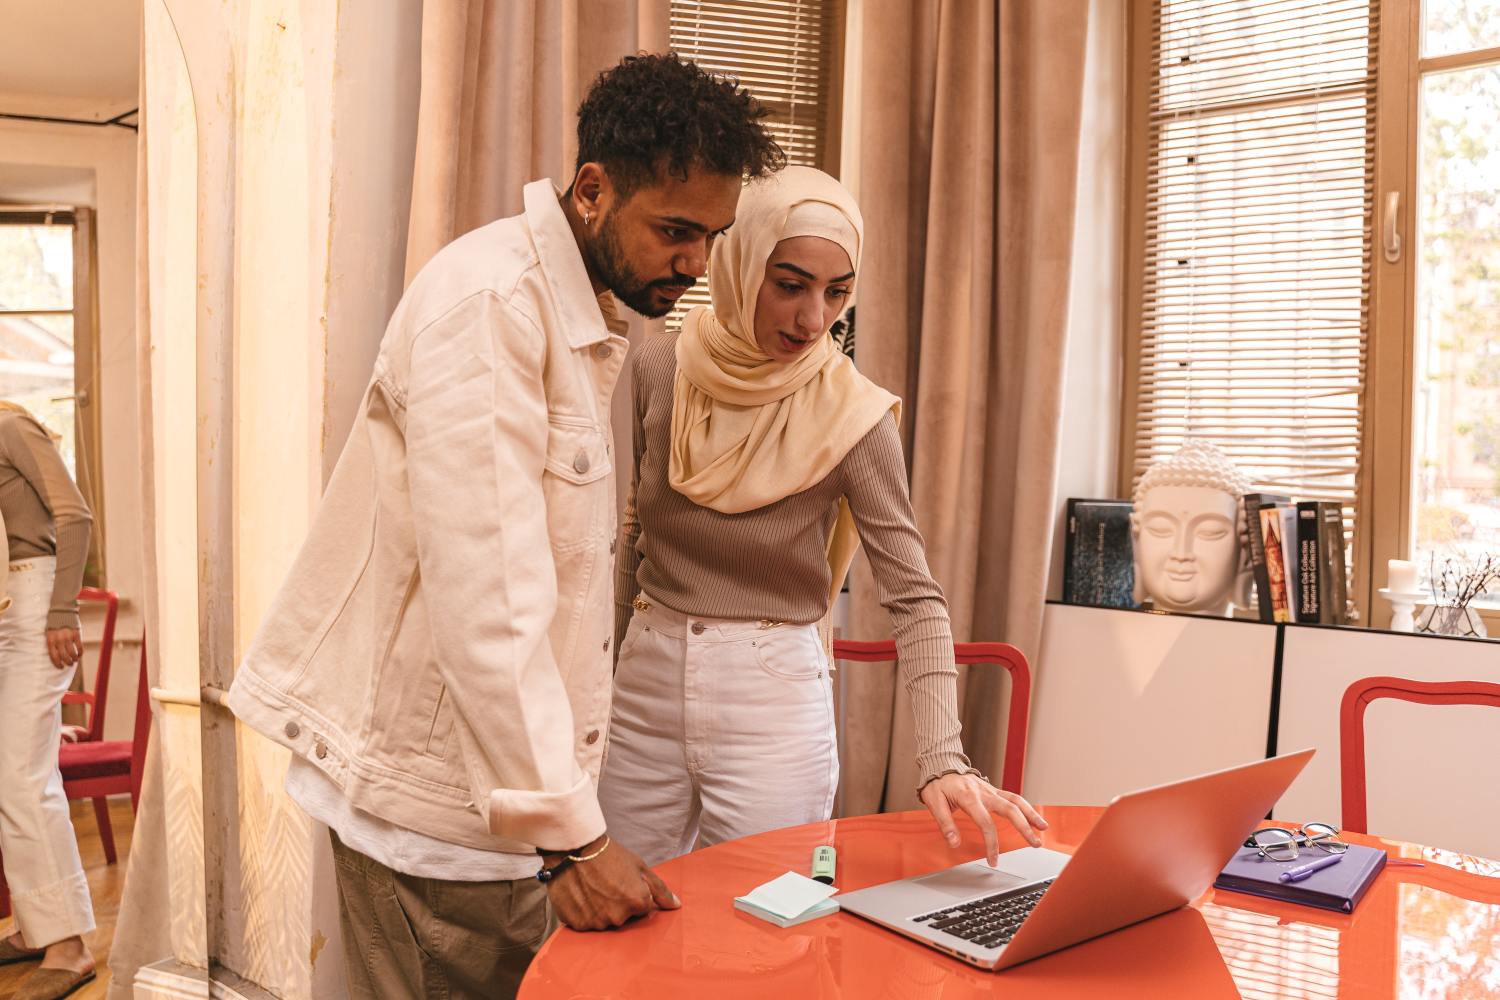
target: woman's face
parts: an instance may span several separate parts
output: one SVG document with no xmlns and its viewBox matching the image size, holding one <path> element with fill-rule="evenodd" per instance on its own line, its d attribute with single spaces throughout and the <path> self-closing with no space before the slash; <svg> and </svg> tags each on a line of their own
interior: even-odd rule
<svg viewBox="0 0 1500 1000">
<path fill-rule="evenodd" d="M 815 236 L 798 236 L 778 242 L 769 258 L 754 311 L 754 335 L 758 347 L 775 361 L 789 363 L 796 361 L 809 346 L 826 333 L 842 309 L 851 291 L 855 274 L 848 255 L 837 243 Z"/>
</svg>

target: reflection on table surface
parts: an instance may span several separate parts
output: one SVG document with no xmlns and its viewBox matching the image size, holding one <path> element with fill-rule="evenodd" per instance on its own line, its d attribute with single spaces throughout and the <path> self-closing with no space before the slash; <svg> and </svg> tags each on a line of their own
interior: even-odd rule
<svg viewBox="0 0 1500 1000">
<path fill-rule="evenodd" d="M 1392 860 L 1420 861 L 1421 867 L 1389 866 L 1351 916 L 1209 889 L 1193 906 L 997 974 L 981 971 L 845 913 L 784 930 L 733 909 L 732 898 L 787 870 L 806 871 L 814 847 L 831 842 L 838 850 L 840 889 L 850 890 L 946 867 L 983 854 L 982 839 L 968 823 L 959 849 L 947 849 L 926 812 L 906 812 L 836 820 L 781 830 L 699 851 L 660 866 L 659 871 L 684 901 L 683 910 L 655 915 L 604 935 L 560 931 L 541 951 L 521 991 L 521 998 L 779 998 L 841 997 L 942 1000 L 976 997 L 1402 997 L 1484 998 L 1500 996 L 1500 863 L 1376 837 L 1350 835 L 1355 842 L 1386 848 Z M 1045 847 L 1072 852 L 1104 811 L 1097 807 L 1046 807 Z M 1024 846 L 1013 832 L 1002 841 L 1002 850 Z"/>
</svg>

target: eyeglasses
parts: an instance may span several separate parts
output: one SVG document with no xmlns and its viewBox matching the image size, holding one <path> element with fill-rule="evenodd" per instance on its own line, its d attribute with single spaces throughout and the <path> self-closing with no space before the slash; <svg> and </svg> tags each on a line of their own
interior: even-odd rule
<svg viewBox="0 0 1500 1000">
<path fill-rule="evenodd" d="M 1273 861 L 1291 861 L 1298 857 L 1300 847 L 1313 848 L 1329 854 L 1341 854 L 1347 852 L 1349 845 L 1337 839 L 1340 830 L 1330 824 L 1314 822 L 1306 824 L 1296 830 L 1276 827 L 1262 829 L 1254 832 L 1244 843 L 1244 847 L 1257 849 L 1259 855 Z"/>
</svg>

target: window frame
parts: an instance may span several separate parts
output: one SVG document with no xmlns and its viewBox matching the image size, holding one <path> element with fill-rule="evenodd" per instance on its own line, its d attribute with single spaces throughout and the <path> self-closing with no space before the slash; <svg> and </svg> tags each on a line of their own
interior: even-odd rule
<svg viewBox="0 0 1500 1000">
<path fill-rule="evenodd" d="M 1420 88 L 1425 73 L 1500 63 L 1500 47 L 1422 59 L 1420 52 L 1422 0 L 1377 0 L 1380 26 L 1376 90 L 1373 235 L 1376 242 L 1372 263 L 1360 465 L 1356 488 L 1358 524 L 1353 544 L 1349 594 L 1360 614 L 1358 625 L 1389 629 L 1392 606 L 1378 595 L 1389 559 L 1410 558 L 1412 544 L 1414 401 L 1416 358 L 1416 318 L 1415 189 L 1418 178 Z M 1122 286 L 1125 296 L 1118 464 L 1119 496 L 1129 496 L 1132 488 L 1145 275 L 1146 186 L 1149 157 L 1152 34 L 1156 0 L 1131 0 L 1127 14 L 1128 36 L 1126 190 L 1127 197 Z M 1398 261 L 1387 261 L 1379 244 L 1384 203 L 1389 193 L 1398 192 L 1397 231 L 1403 242 Z M 1477 609 L 1490 635 L 1500 637 L 1500 609 Z"/>
<path fill-rule="evenodd" d="M 843 93 L 848 24 L 849 20 L 847 0 L 809 0 L 809 5 L 824 7 L 827 85 L 818 125 L 822 138 L 821 154 L 818 162 L 811 165 L 835 177 L 839 175 L 842 139 Z M 701 304 L 709 304 L 706 280 L 700 287 L 690 291 L 664 319 L 667 329 L 676 329 L 689 309 Z M 766 120 L 774 133 L 782 119 L 775 101 L 767 98 L 763 101 L 774 113 Z M 709 59 L 703 59 L 699 65 L 711 72 L 727 72 L 724 68 Z M 687 58 L 697 59 L 694 52 L 672 46 L 672 50 Z M 669 15 L 674 4 L 669 2 Z M 753 94 L 755 88 L 747 83 Z"/>
<path fill-rule="evenodd" d="M 1390 27 L 1382 32 L 1376 139 L 1376 204 L 1382 207 L 1389 192 L 1400 194 L 1396 229 L 1402 240 L 1401 258 L 1392 264 L 1379 255 L 1372 290 L 1372 328 L 1367 386 L 1367 471 L 1364 484 L 1372 515 L 1370 532 L 1361 544 L 1369 569 L 1362 594 L 1371 610 L 1370 624 L 1388 629 L 1392 615 L 1390 605 L 1376 595 L 1388 560 L 1411 558 L 1413 543 L 1413 460 L 1417 336 L 1416 307 L 1416 191 L 1420 145 L 1420 95 L 1424 74 L 1500 63 L 1500 47 L 1428 58 L 1421 57 L 1422 0 L 1380 0 L 1382 21 Z M 1500 608 L 1475 608 L 1491 636 L 1500 636 Z"/>
<path fill-rule="evenodd" d="M 1153 46 L 1158 0 L 1131 0 L 1127 12 L 1127 132 L 1125 192 L 1126 196 L 1122 288 L 1124 294 L 1121 379 L 1121 417 L 1118 430 L 1117 475 L 1118 497 L 1129 498 L 1133 493 L 1140 396 L 1140 371 L 1145 318 L 1147 201 L 1150 172 L 1151 98 L 1153 87 Z M 1360 444 L 1361 465 L 1355 484 L 1356 522 L 1347 595 L 1359 611 L 1361 624 L 1368 623 L 1369 560 L 1361 555 L 1361 547 L 1371 534 L 1367 525 L 1366 486 L 1369 474 L 1368 447 Z M 1367 404 L 1360 434 L 1366 441 L 1371 433 Z M 1384 59 L 1388 32 L 1382 28 L 1378 58 Z M 1364 393 L 1368 399 L 1371 375 L 1367 359 Z M 1371 267 L 1372 296 L 1378 280 L 1377 267 Z M 1374 191 L 1380 192 L 1377 164 Z M 1368 338 L 1374 339 L 1373 319 Z"/>
<path fill-rule="evenodd" d="M 105 587 L 107 579 L 106 515 L 102 473 L 102 425 L 99 398 L 102 371 L 98 332 L 99 303 L 97 278 L 98 272 L 98 251 L 97 230 L 94 209 L 81 205 L 75 211 L 73 268 L 74 274 L 74 407 L 77 448 L 76 484 L 88 504 L 93 517 L 84 581 L 85 586 Z"/>
<path fill-rule="evenodd" d="M 106 585 L 104 530 L 105 519 L 101 453 L 102 429 L 98 399 L 100 356 L 98 341 L 97 229 L 94 210 L 89 207 L 0 205 L 0 224 L 57 221 L 71 226 L 73 289 L 71 311 L 73 326 L 74 377 L 73 392 L 76 454 L 75 483 L 88 504 L 93 520 L 83 585 L 87 586 Z"/>
</svg>

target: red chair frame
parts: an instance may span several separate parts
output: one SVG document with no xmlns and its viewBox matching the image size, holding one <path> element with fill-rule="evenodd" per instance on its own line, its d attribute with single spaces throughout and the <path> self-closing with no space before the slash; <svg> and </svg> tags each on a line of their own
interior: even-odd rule
<svg viewBox="0 0 1500 1000">
<path fill-rule="evenodd" d="M 1429 682 L 1386 676 L 1374 676 L 1355 681 L 1346 690 L 1342 699 L 1340 715 L 1342 827 L 1360 833 L 1368 833 L 1364 720 L 1365 710 L 1375 700 L 1387 698 L 1428 705 L 1471 704 L 1500 708 L 1500 684 L 1479 681 Z"/>
<path fill-rule="evenodd" d="M 85 704 L 89 706 L 87 731 L 79 742 L 99 741 L 103 739 L 104 723 L 107 706 L 107 696 L 110 677 L 119 599 L 115 592 L 98 588 L 84 587 L 79 591 L 78 598 L 79 602 L 102 602 L 105 606 L 105 615 L 100 641 L 99 663 L 96 670 L 93 693 L 87 690 L 66 692 L 63 697 L 62 704 Z"/>
<path fill-rule="evenodd" d="M 955 662 L 966 665 L 990 664 L 1002 666 L 1011 676 L 1012 688 L 1000 788 L 1020 795 L 1024 770 L 1031 690 L 1031 673 L 1028 660 L 1020 649 L 1008 643 L 996 642 L 954 643 Z M 834 659 L 858 662 L 886 662 L 898 660 L 894 640 L 871 641 L 835 640 L 833 644 Z"/>
<path fill-rule="evenodd" d="M 97 745 L 103 742 L 119 597 L 114 591 L 84 586 L 78 593 L 79 602 L 101 602 L 106 608 L 100 640 L 98 663 L 92 691 L 86 690 L 65 692 L 62 704 L 85 704 L 89 706 L 87 732 L 76 743 Z M 64 789 L 69 799 L 92 797 L 95 816 L 107 862 L 116 863 L 117 857 L 108 810 L 107 792 L 97 795 L 78 790 L 77 783 L 67 782 L 65 773 Z M 61 759 L 65 761 L 75 752 L 61 751 Z"/>
<path fill-rule="evenodd" d="M 81 741 L 75 744 L 64 744 L 58 749 L 65 793 L 69 799 L 92 798 L 107 864 L 116 864 L 117 856 L 108 809 L 108 796 L 129 793 L 133 811 L 138 809 L 142 776 L 151 720 L 150 697 L 147 675 L 146 644 L 143 636 L 141 650 L 134 728 L 131 741 Z M 101 762 L 111 766 L 109 772 L 102 774 L 93 773 Z"/>
</svg>

